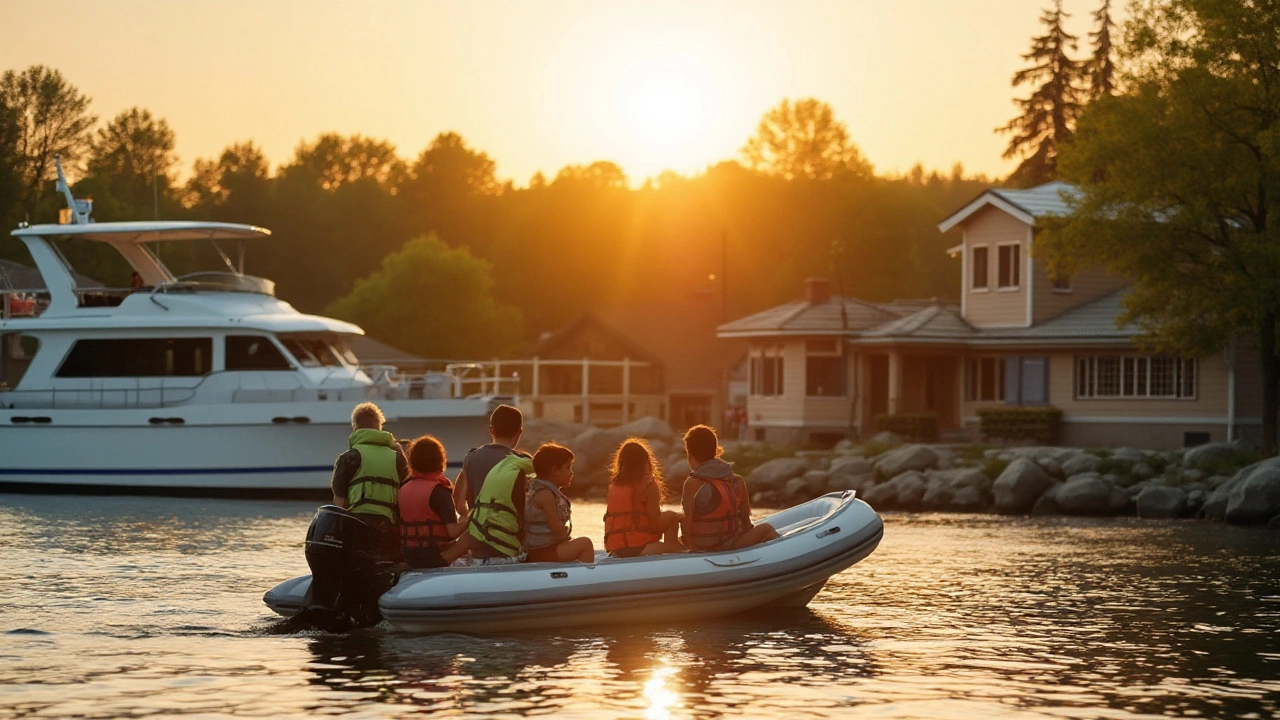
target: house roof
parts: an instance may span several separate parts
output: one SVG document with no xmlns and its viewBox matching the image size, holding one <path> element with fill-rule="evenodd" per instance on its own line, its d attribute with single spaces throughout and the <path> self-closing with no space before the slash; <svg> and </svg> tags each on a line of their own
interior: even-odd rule
<svg viewBox="0 0 1280 720">
<path fill-rule="evenodd" d="M 365 335 L 347 337 L 352 350 L 364 365 L 394 365 L 400 367 L 426 365 L 425 359 L 382 343 Z"/>
<path fill-rule="evenodd" d="M 785 304 L 718 326 L 715 333 L 722 338 L 740 338 L 766 336 L 811 335 L 839 335 L 872 328 L 908 314 L 914 308 L 885 304 L 874 304 L 851 298 L 833 296 L 823 302 L 811 304 L 803 299 Z"/>
<path fill-rule="evenodd" d="M 1130 324 L 1118 327 L 1115 321 L 1123 311 L 1122 302 L 1127 290 L 1123 289 L 1067 311 L 1047 321 L 1025 328 L 993 328 L 980 331 L 984 338 L 1003 338 L 1060 340 L 1128 340 L 1141 332 L 1140 327 Z"/>
<path fill-rule="evenodd" d="M 978 331 L 962 318 L 957 308 L 945 305 L 933 305 L 896 320 L 885 323 L 860 334 L 864 338 L 914 337 L 923 338 L 952 339 L 973 337 Z"/>
<path fill-rule="evenodd" d="M 1035 226 L 1037 218 L 1053 215 L 1068 215 L 1071 211 L 1065 198 L 1074 195 L 1079 191 L 1072 185 L 1058 180 L 1028 189 L 988 189 L 972 201 L 939 223 L 938 227 L 941 232 L 949 231 L 982 209 L 989 206 L 997 207 L 1029 225 Z"/>
</svg>

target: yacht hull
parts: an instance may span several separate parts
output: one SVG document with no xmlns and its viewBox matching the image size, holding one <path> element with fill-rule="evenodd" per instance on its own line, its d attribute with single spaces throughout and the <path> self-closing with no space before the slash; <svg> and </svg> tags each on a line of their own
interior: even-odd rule
<svg viewBox="0 0 1280 720">
<path fill-rule="evenodd" d="M 160 409 L 0 410 L 0 492 L 208 495 L 246 497 L 326 496 L 335 457 L 348 448 L 350 403 L 316 402 L 312 403 L 173 407 Z M 466 450 L 487 441 L 489 404 L 486 400 L 380 401 L 387 418 L 386 428 L 402 439 L 432 433 L 445 444 L 450 466 L 459 467 Z"/>
</svg>

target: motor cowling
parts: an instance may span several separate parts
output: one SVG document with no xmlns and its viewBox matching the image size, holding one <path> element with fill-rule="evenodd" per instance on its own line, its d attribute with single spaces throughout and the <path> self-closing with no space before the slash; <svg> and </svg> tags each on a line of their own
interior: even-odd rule
<svg viewBox="0 0 1280 720">
<path fill-rule="evenodd" d="M 390 569 L 395 560 L 387 551 L 391 537 L 387 531 L 342 508 L 327 504 L 318 509 L 308 528 L 305 544 L 305 556 L 312 573 L 312 580 L 303 609 L 295 619 L 301 622 L 329 629 L 347 629 L 375 624 L 381 619 L 377 604 L 378 598 L 396 582 L 397 576 Z"/>
</svg>

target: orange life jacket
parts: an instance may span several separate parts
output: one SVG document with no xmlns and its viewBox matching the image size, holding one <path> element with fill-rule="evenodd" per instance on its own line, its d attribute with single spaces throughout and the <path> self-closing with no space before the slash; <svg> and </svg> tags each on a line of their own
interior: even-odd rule
<svg viewBox="0 0 1280 720">
<path fill-rule="evenodd" d="M 696 506 L 687 538 L 691 551 L 713 551 L 725 549 L 741 534 L 740 498 L 735 486 L 734 477 L 723 479 L 692 475 L 689 479 L 697 479 L 712 487 L 718 495 L 717 506 L 709 513 L 697 515 Z"/>
<path fill-rule="evenodd" d="M 651 476 L 645 483 L 638 485 L 632 484 L 610 483 L 607 493 L 607 510 L 604 517 L 605 529 L 605 550 L 611 553 L 626 549 L 641 548 L 660 539 L 661 535 L 653 526 L 644 501 L 644 489 L 655 484 Z"/>
<path fill-rule="evenodd" d="M 430 499 L 436 487 L 443 487 L 448 491 L 452 491 L 452 485 L 447 477 L 439 473 L 414 473 L 400 486 L 398 502 L 401 544 L 404 549 L 413 549 L 427 547 L 437 547 L 451 542 L 446 521 L 438 515 L 431 506 Z"/>
</svg>

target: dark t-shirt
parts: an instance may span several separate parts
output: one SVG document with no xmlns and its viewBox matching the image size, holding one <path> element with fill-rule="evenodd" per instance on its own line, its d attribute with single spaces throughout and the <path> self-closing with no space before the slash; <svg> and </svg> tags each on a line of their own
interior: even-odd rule
<svg viewBox="0 0 1280 720">
<path fill-rule="evenodd" d="M 476 499 L 484 481 L 490 471 L 509 454 L 516 454 L 526 458 L 531 457 L 526 453 L 493 442 L 471 450 L 464 459 L 462 473 L 466 476 L 468 498 L 471 508 L 475 507 Z M 522 545 L 525 525 L 524 510 L 527 481 L 526 473 L 520 472 L 513 487 L 512 494 Z M 485 545 L 472 551 L 476 557 L 495 557 L 502 556 L 501 552 Z"/>
<path fill-rule="evenodd" d="M 331 488 L 333 496 L 347 498 L 350 484 L 361 464 L 361 457 L 358 449 L 352 448 L 338 456 L 335 462 L 331 482 Z M 397 457 L 396 462 L 399 482 L 403 483 L 408 476 L 409 472 L 407 460 L 401 451 L 397 447 L 396 451 Z"/>
</svg>

